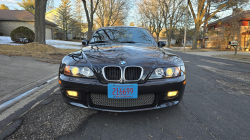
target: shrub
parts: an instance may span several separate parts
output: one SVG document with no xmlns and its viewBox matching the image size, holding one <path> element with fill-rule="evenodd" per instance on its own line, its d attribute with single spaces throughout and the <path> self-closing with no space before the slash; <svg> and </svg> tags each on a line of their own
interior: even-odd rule
<svg viewBox="0 0 250 140">
<path fill-rule="evenodd" d="M 0 32 L 0 36 L 3 36 L 3 34 L 4 33 Z"/>
<path fill-rule="evenodd" d="M 58 31 L 55 33 L 56 38 L 61 40 L 64 39 L 65 39 L 65 35 L 64 32 Z"/>
<path fill-rule="evenodd" d="M 21 26 L 17 28 L 12 31 L 10 36 L 12 41 L 17 42 L 27 42 L 25 43 L 29 42 L 33 42 L 35 38 L 35 36 L 34 32 L 30 29 L 26 27 L 22 26 Z M 20 39 L 22 38 L 25 40 Z"/>
</svg>

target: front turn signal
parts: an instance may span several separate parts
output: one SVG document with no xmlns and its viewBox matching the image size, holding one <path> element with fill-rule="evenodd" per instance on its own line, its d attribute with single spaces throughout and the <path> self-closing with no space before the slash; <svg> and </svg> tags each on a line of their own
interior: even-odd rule
<svg viewBox="0 0 250 140">
<path fill-rule="evenodd" d="M 186 83 L 186 79 L 183 83 L 184 86 Z"/>
<path fill-rule="evenodd" d="M 67 75 L 71 75 L 70 66 L 66 66 L 64 69 L 64 74 Z"/>
</svg>

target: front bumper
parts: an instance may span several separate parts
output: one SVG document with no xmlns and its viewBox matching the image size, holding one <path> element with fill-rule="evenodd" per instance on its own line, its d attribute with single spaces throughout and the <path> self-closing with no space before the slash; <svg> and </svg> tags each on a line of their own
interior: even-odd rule
<svg viewBox="0 0 250 140">
<path fill-rule="evenodd" d="M 126 108 L 120 108 L 104 107 L 96 106 L 92 103 L 89 95 L 92 93 L 104 94 L 107 95 L 107 84 L 100 83 L 97 79 L 89 79 L 73 77 L 66 76 L 62 74 L 59 75 L 59 80 L 61 80 L 61 84 L 60 87 L 63 98 L 66 103 L 76 106 L 86 108 L 104 111 L 115 112 L 129 112 L 149 110 L 163 108 L 173 106 L 177 104 L 182 100 L 185 87 L 183 83 L 186 79 L 185 75 L 179 77 L 167 79 L 160 79 L 148 80 L 146 83 L 142 84 L 138 84 L 138 95 L 143 94 L 155 93 L 155 99 L 153 104 L 149 106 L 134 107 Z M 76 91 L 80 94 L 79 95 L 78 99 L 74 99 L 67 96 L 66 91 L 68 90 L 72 90 Z M 167 92 L 169 92 L 170 91 L 178 91 L 178 96 L 172 99 L 170 99 L 166 100 L 165 97 Z"/>
<path fill-rule="evenodd" d="M 87 108 L 97 110 L 103 111 L 114 112 L 133 112 L 142 111 L 151 110 L 163 108 L 170 107 L 178 104 L 180 101 L 171 101 L 173 102 L 168 102 L 159 106 L 152 107 L 148 108 L 137 109 L 129 110 L 117 110 L 105 109 L 97 108 L 89 106 L 85 106 L 79 103 L 71 102 L 67 102 L 68 104 L 84 108 Z"/>
</svg>

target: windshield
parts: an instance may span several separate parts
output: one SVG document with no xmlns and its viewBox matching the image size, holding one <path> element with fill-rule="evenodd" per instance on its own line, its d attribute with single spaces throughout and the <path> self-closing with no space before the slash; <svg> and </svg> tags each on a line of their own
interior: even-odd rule
<svg viewBox="0 0 250 140">
<path fill-rule="evenodd" d="M 139 43 L 154 44 L 154 39 L 145 29 L 141 28 L 133 28 L 127 27 L 129 28 L 119 27 L 114 27 L 116 28 L 111 28 L 101 29 L 95 32 L 90 42 L 90 44 L 97 43 Z"/>
</svg>

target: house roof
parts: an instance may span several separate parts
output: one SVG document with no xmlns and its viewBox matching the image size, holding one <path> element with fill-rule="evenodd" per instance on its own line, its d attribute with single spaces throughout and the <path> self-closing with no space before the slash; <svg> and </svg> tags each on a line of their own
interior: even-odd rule
<svg viewBox="0 0 250 140">
<path fill-rule="evenodd" d="M 250 10 L 246 10 L 248 11 L 243 11 L 243 12 L 237 15 L 233 16 L 231 15 L 215 21 L 208 24 L 208 26 L 214 25 L 218 23 L 219 22 L 226 22 L 232 20 L 241 20 L 239 21 L 245 20 L 250 21 Z"/>
<path fill-rule="evenodd" d="M 19 21 L 32 22 L 36 21 L 34 19 L 35 17 L 33 16 L 35 15 L 25 10 L 0 10 L 0 21 Z M 56 26 L 58 25 L 54 23 L 47 20 L 45 20 L 45 22 L 47 25 Z"/>
</svg>

